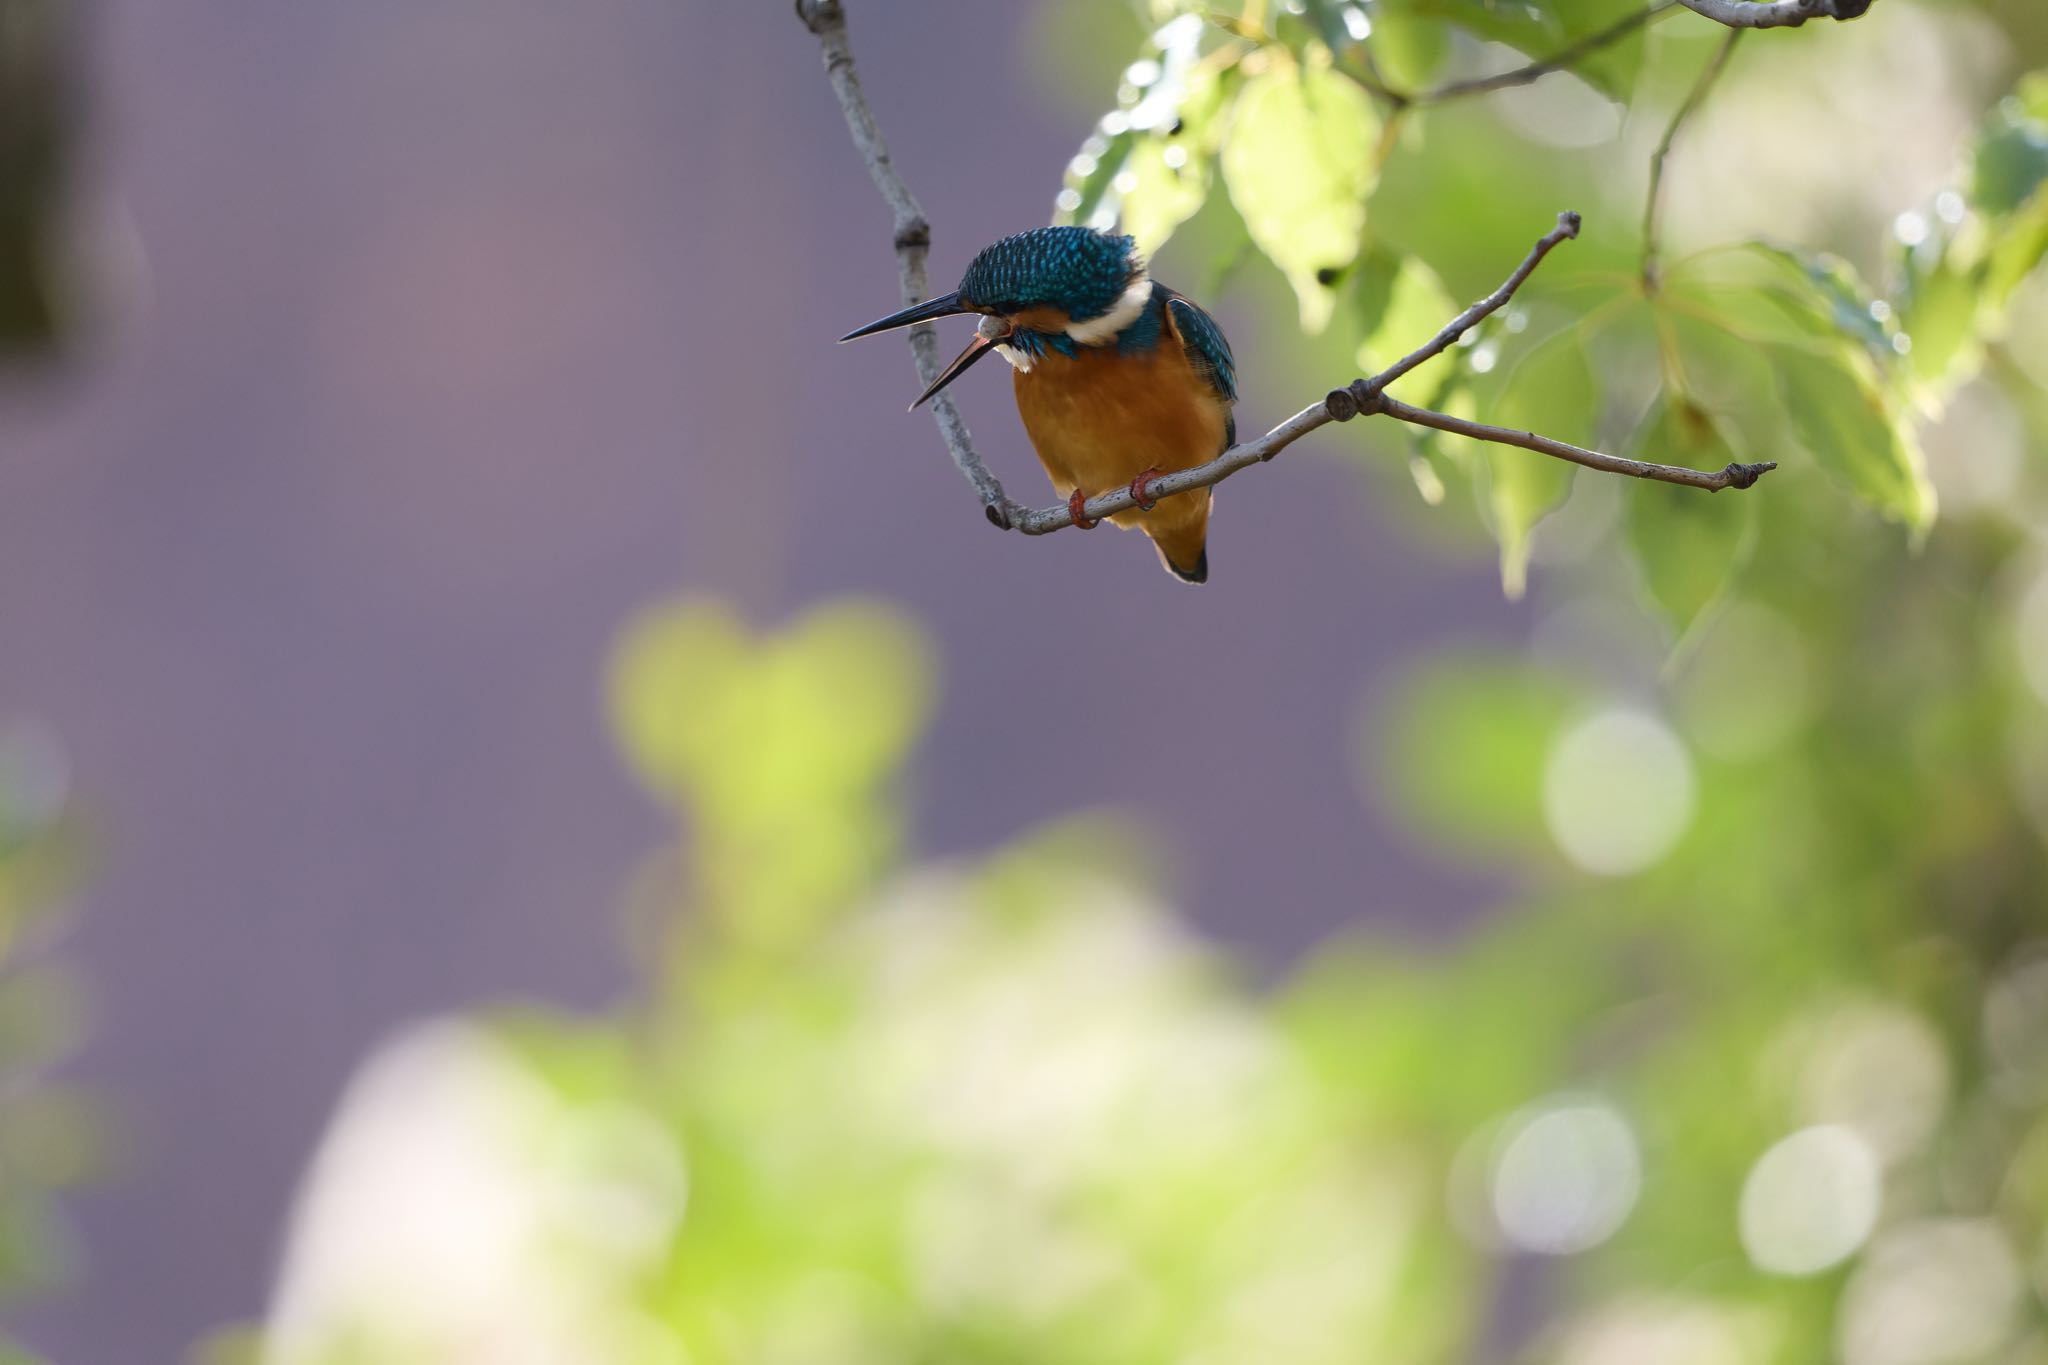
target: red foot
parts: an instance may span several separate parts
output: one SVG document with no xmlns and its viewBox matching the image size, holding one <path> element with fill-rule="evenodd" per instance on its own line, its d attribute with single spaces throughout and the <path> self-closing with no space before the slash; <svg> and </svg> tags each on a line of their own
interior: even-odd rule
<svg viewBox="0 0 2048 1365">
<path fill-rule="evenodd" d="M 1156 501 L 1148 497 L 1149 486 L 1156 479 L 1162 476 L 1163 471 L 1156 465 L 1137 475 L 1130 483 L 1129 489 L 1139 509 L 1145 511 L 1153 510 L 1156 506 Z"/>
<path fill-rule="evenodd" d="M 1083 510 L 1087 496 L 1077 488 L 1069 497 L 1068 508 L 1074 524 L 1079 529 L 1092 529 L 1099 524 L 1099 519 L 1090 519 L 1084 516 Z"/>
</svg>

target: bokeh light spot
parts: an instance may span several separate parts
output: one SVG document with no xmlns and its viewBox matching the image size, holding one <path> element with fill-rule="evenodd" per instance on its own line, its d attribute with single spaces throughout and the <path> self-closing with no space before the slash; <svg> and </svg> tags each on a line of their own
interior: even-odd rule
<svg viewBox="0 0 2048 1365">
<path fill-rule="evenodd" d="M 1680 739 L 1658 719 L 1634 710 L 1615 708 L 1594 715 L 1564 734 L 1551 753 L 1544 780 L 1544 812 L 1554 840 L 1567 857 L 1590 872 L 1616 876 L 1638 872 L 1665 856 L 1685 831 L 1694 809 L 1694 780 L 1691 762 Z"/>
<path fill-rule="evenodd" d="M 1855 1132 L 1837 1125 L 1821 1125 L 1796 1132 L 1771 1147 L 1755 1164 L 1744 1183 L 1739 1210 L 1739 1228 L 1745 1251 L 1760 1269 L 1783 1275 L 1808 1275 L 1838 1263 L 1862 1246 L 1874 1227 L 1880 1203 L 1881 1168 L 1869 1145 Z"/>
<path fill-rule="evenodd" d="M 1772 1355 L 1754 1316 L 1704 1299 L 1659 1295 L 1626 1297 L 1595 1308 L 1568 1331 L 1555 1358 L 1562 1365 L 1746 1365 Z"/>
<path fill-rule="evenodd" d="M 1606 1240 L 1622 1225 L 1635 1204 L 1640 1188 L 1640 1164 L 1636 1141 L 1628 1123 L 1610 1104 L 1577 1100 L 1537 1108 L 1510 1125 L 1496 1159 L 1493 1176 L 1493 1208 L 1502 1236 L 1519 1249 L 1545 1254 L 1568 1254 L 1584 1251 Z"/>
<path fill-rule="evenodd" d="M 1844 1293 L 1839 1324 L 1839 1357 L 1844 1365 L 1940 1365 L 1986 1358 L 2007 1340 L 2023 1288 L 2019 1272 L 2003 1234 L 1988 1220 L 1941 1220 L 1908 1224 L 1889 1231 L 1873 1246 Z"/>
<path fill-rule="evenodd" d="M 1887 1003 L 1872 1001 L 1834 1007 L 1805 1026 L 1797 1083 L 1800 1109 L 1812 1122 L 1838 1124 L 1854 1130 L 1884 1163 L 1893 1163 L 1918 1152 L 1931 1136 L 1945 1110 L 1949 1093 L 1949 1068 L 1943 1044 L 1930 1025 L 1915 1012 Z"/>
</svg>

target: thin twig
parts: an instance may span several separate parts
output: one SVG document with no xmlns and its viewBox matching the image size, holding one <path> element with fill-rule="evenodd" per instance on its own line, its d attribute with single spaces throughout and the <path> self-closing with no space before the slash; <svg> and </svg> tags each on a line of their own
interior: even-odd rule
<svg viewBox="0 0 2048 1365">
<path fill-rule="evenodd" d="M 1353 45 L 1365 67 L 1362 72 L 1344 64 L 1340 53 L 1337 69 L 1370 93 L 1388 102 L 1396 110 L 1437 105 L 1506 88 L 1530 84 L 1545 76 L 1570 67 L 1586 57 L 1622 39 L 1646 23 L 1680 4 L 1682 0 L 1657 0 L 1654 4 L 1575 42 L 1548 57 L 1496 75 L 1453 81 L 1426 91 L 1411 93 L 1392 88 L 1377 67 L 1369 43 Z"/>
<path fill-rule="evenodd" d="M 1490 76 L 1454 81 L 1411 97 L 1412 104 L 1429 105 L 1532 83 L 1551 73 L 1569 68 L 1584 58 L 1618 41 L 1679 4 L 1681 0 L 1659 0 L 1654 4 L 1572 44 L 1549 57 L 1509 71 Z"/>
<path fill-rule="evenodd" d="M 903 301 L 907 305 L 923 301 L 928 295 L 927 259 L 931 232 L 923 210 L 891 162 L 887 146 L 860 83 L 848 39 L 845 14 L 840 0 L 796 0 L 796 13 L 820 42 L 826 69 L 856 147 L 866 165 L 872 181 L 890 209 Z M 991 523 L 1008 530 L 1021 507 L 1012 502 L 981 459 L 951 394 L 941 392 L 932 402 L 932 412 L 954 463 L 971 483 Z M 943 365 L 934 328 L 926 323 L 908 330 L 920 382 L 928 385 L 938 377 Z"/>
<path fill-rule="evenodd" d="M 1478 439 L 1517 446 L 1600 470 L 1706 489 L 1747 488 L 1775 465 L 1733 465 L 1713 473 L 1623 459 L 1522 432 L 1470 422 L 1405 404 L 1385 393 L 1386 386 L 1448 349 L 1476 324 L 1507 303 L 1554 246 L 1579 234 L 1580 215 L 1567 211 L 1499 288 L 1462 312 L 1420 347 L 1378 374 L 1333 391 L 1255 439 L 1235 445 L 1208 462 L 1151 480 L 1146 493 L 1154 500 L 1216 484 L 1240 470 L 1269 460 L 1300 438 L 1334 421 L 1347 421 L 1362 413 L 1384 415 Z M 840 0 L 797 0 L 797 13 L 821 40 L 826 65 L 857 147 L 896 219 L 896 250 L 907 304 L 924 298 L 929 229 L 916 202 L 894 170 L 855 73 Z M 1075 524 L 1069 505 L 1030 509 L 1009 501 L 976 454 L 956 413 L 949 422 L 942 411 L 940 425 L 956 463 L 973 483 L 993 523 L 1031 535 L 1047 534 Z M 1138 502 L 1127 486 L 1085 500 L 1080 513 L 1091 523 L 1134 508 Z M 921 375 L 928 384 L 939 372 L 936 344 L 927 326 L 912 330 Z M 934 406 L 951 407 L 942 393 Z"/>
<path fill-rule="evenodd" d="M 1845 21 L 1859 17 L 1867 11 L 1873 0 L 1677 0 L 1688 9 L 1704 17 L 1736 29 L 1798 27 L 1814 19 L 1825 18 Z"/>
<path fill-rule="evenodd" d="M 1560 214 L 1554 228 L 1537 242 L 1523 262 L 1498 289 L 1460 313 L 1426 343 L 1375 377 L 1372 382 L 1375 389 L 1383 388 L 1449 348 L 1480 321 L 1507 303 L 1552 249 L 1563 241 L 1577 236 L 1581 226 L 1580 214 L 1568 211 Z"/>
<path fill-rule="evenodd" d="M 1645 289 L 1654 292 L 1658 286 L 1662 199 L 1665 165 L 1677 135 L 1701 105 L 1727 64 L 1745 29 L 1736 26 L 1729 31 L 1674 114 L 1652 157 L 1642 230 L 1643 244 L 1641 279 Z"/>
<path fill-rule="evenodd" d="M 1268 461 L 1292 443 L 1333 421 L 1347 421 L 1360 414 L 1387 416 L 1480 440 L 1512 445 L 1603 471 L 1709 490 L 1750 487 L 1776 464 L 1732 465 L 1713 473 L 1625 459 L 1519 431 L 1471 422 L 1400 402 L 1384 392 L 1390 383 L 1453 346 L 1463 334 L 1507 302 L 1553 248 L 1579 232 L 1579 214 L 1561 213 L 1556 226 L 1538 242 L 1501 287 L 1461 313 L 1421 347 L 1379 373 L 1328 393 L 1323 401 L 1301 410 L 1263 435 L 1230 448 L 1209 462 L 1151 480 L 1146 490 L 1152 500 L 1214 485 L 1247 467 Z M 1069 507 L 1061 505 L 1024 512 L 1015 519 L 1015 528 L 1029 535 L 1047 534 L 1074 524 Z M 1129 488 L 1119 488 L 1086 500 L 1081 513 L 1094 522 L 1137 506 Z"/>
<path fill-rule="evenodd" d="M 1369 403 L 1361 396 L 1359 412 L 1375 413 L 1429 428 L 1474 439 L 1524 448 L 1600 471 L 1713 491 L 1728 488 L 1746 489 L 1776 467 L 1775 461 L 1755 464 L 1731 463 L 1719 471 L 1711 472 L 1639 461 L 1582 448 L 1531 432 L 1493 426 L 1410 405 L 1382 393 Z"/>
</svg>

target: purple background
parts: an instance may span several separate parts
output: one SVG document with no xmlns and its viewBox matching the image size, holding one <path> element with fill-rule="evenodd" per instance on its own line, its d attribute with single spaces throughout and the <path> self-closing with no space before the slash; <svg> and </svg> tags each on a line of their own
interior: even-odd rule
<svg viewBox="0 0 2048 1365">
<path fill-rule="evenodd" d="M 109 5 L 93 33 L 89 197 L 110 316 L 56 379 L 8 389 L 0 427 L 0 716 L 45 719 L 66 738 L 103 852 L 70 950 L 98 1004 L 79 1078 L 118 1098 L 129 1120 L 124 1171 L 75 1203 L 87 1265 L 78 1288 L 28 1317 L 29 1339 L 65 1362 L 170 1360 L 203 1329 L 261 1310 L 292 1184 L 352 1063 L 399 1020 L 508 994 L 595 1005 L 628 981 L 616 906 L 626 873 L 664 828 L 612 755 L 597 700 L 606 645 L 633 608 L 682 587 L 729 596 L 766 624 L 848 589 L 889 596 L 930 627 L 944 662 L 944 705 L 913 774 L 919 852 L 976 851 L 1042 819 L 1104 804 L 1141 813 L 1173 854 L 1173 891 L 1205 927 L 1270 962 L 1366 917 L 1434 933 L 1484 903 L 1489 884 L 1427 861 L 1360 796 L 1353 739 L 1363 696 L 1446 636 L 1515 630 L 1488 563 L 1446 561 L 1395 529 L 1413 500 L 1381 509 L 1329 433 L 1221 493 L 1207 589 L 1173 585 L 1136 535 L 1002 536 L 985 525 L 925 416 L 903 413 L 916 381 L 900 341 L 835 348 L 835 335 L 896 305 L 888 226 L 789 4 L 661 0 L 380 0 L 279 6 Z M 948 281 L 985 240 L 1040 222 L 1095 109 L 1053 95 L 1034 63 L 1044 20 L 1031 6 L 900 0 L 856 6 L 854 39 L 896 157 L 936 223 L 935 274 Z M 984 452 L 1020 498 L 1049 500 L 997 373 L 961 385 Z M 1263 429 L 1325 385 L 1268 373 L 1241 292 L 1217 301 L 1247 381 L 1241 424 Z"/>
</svg>

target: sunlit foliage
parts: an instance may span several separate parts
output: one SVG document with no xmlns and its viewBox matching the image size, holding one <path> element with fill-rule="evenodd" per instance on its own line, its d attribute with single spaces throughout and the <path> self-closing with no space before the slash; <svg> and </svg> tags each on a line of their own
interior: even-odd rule
<svg viewBox="0 0 2048 1365">
<path fill-rule="evenodd" d="M 2015 686 L 2009 653 L 1934 651 L 1974 681 L 1892 743 L 1872 736 L 1923 683 L 1880 622 L 1808 644 L 1800 626 L 1826 596 L 1745 597 L 1710 626 L 1666 701 L 1587 668 L 1443 663 L 1375 722 L 1408 736 L 1385 780 L 1454 850 L 1515 864 L 1537 890 L 1460 948 L 1439 953 L 1363 939 L 1333 945 L 1270 994 L 1252 990 L 1123 871 L 1128 832 L 1084 824 L 1043 832 L 975 865 L 908 869 L 839 853 L 897 818 L 891 780 L 919 726 L 925 652 L 903 621 L 870 604 L 829 607 L 764 640 L 699 602 L 651 613 L 626 638 L 611 690 L 634 763 L 689 830 L 691 873 L 660 857 L 639 882 L 648 990 L 611 1020 L 521 1012 L 423 1025 L 385 1047 L 352 1087 L 302 1196 L 265 1358 L 282 1361 L 1451 1360 L 1484 1342 L 1511 1265 L 1568 1257 L 1554 1315 L 1531 1338 L 1547 1360 L 1938 1361 L 1959 1342 L 2014 1343 L 2037 1311 L 2029 1281 L 2047 1215 L 2034 1169 L 2048 1144 L 2048 975 L 2037 899 L 2048 872 L 2007 748 L 2042 703 Z M 780 815 L 713 816 L 795 737 L 819 756 L 781 769 Z M 1726 679 L 1767 679 L 1787 711 L 1752 728 Z M 1837 668 L 1880 673 L 1864 699 L 1822 709 Z M 721 710 L 774 696 L 764 729 L 726 728 Z M 1893 581 L 1914 621 L 1944 594 Z M 893 692 L 869 727 L 845 700 Z"/>
<path fill-rule="evenodd" d="M 1447 363 L 1410 381 L 1420 402 L 1668 463 L 1774 460 L 1828 471 L 1849 497 L 1918 533 L 1937 515 L 1915 423 L 1976 374 L 2005 329 L 2008 301 L 2048 247 L 2048 82 L 2022 78 L 1954 148 L 1947 182 L 1887 213 L 1888 231 L 1829 250 L 1770 228 L 1703 242 L 1696 221 L 1672 229 L 1687 250 L 1660 252 L 1640 229 L 1648 151 L 1722 31 L 1683 11 L 1627 31 L 1540 87 L 1469 98 L 1455 81 L 1549 57 L 1641 10 L 1632 3 L 1505 5 L 1304 0 L 1218 15 L 1213 6 L 1138 5 L 1153 31 L 1124 75 L 1118 101 L 1070 164 L 1056 218 L 1131 229 L 1152 252 L 1198 210 L 1200 251 L 1264 255 L 1292 285 L 1305 333 L 1335 332 L 1342 347 L 1323 349 L 1327 383 L 1416 346 L 1446 317 L 1442 304 L 1482 293 L 1561 208 L 1583 208 L 1594 229 L 1544 267 L 1510 312 L 1479 330 Z M 1454 488 L 1498 539 L 1505 588 L 1520 596 L 1536 526 L 1569 495 L 1575 471 L 1538 457 L 1418 430 L 1407 434 L 1419 487 L 1432 503 Z M 1689 623 L 1749 553 L 1749 508 L 1690 509 L 1664 489 L 1630 493 L 1631 552 L 1677 625 Z M 1855 81 L 1849 60 L 1827 61 L 1853 30 L 1831 23 L 1746 48 L 1717 99 L 1750 108 L 1763 83 L 1790 75 L 1781 51 L 1796 43 L 1805 82 Z M 1750 133 L 1702 122 L 1678 145 L 1679 166 L 1720 128 L 1756 163 L 1822 161 L 1850 133 L 1764 119 Z M 1984 36 L 1975 19 L 1904 38 L 1956 56 Z M 1206 195 L 1213 167 L 1230 193 Z M 1937 29 L 1939 19 L 1913 14 L 1915 29 Z"/>
</svg>

